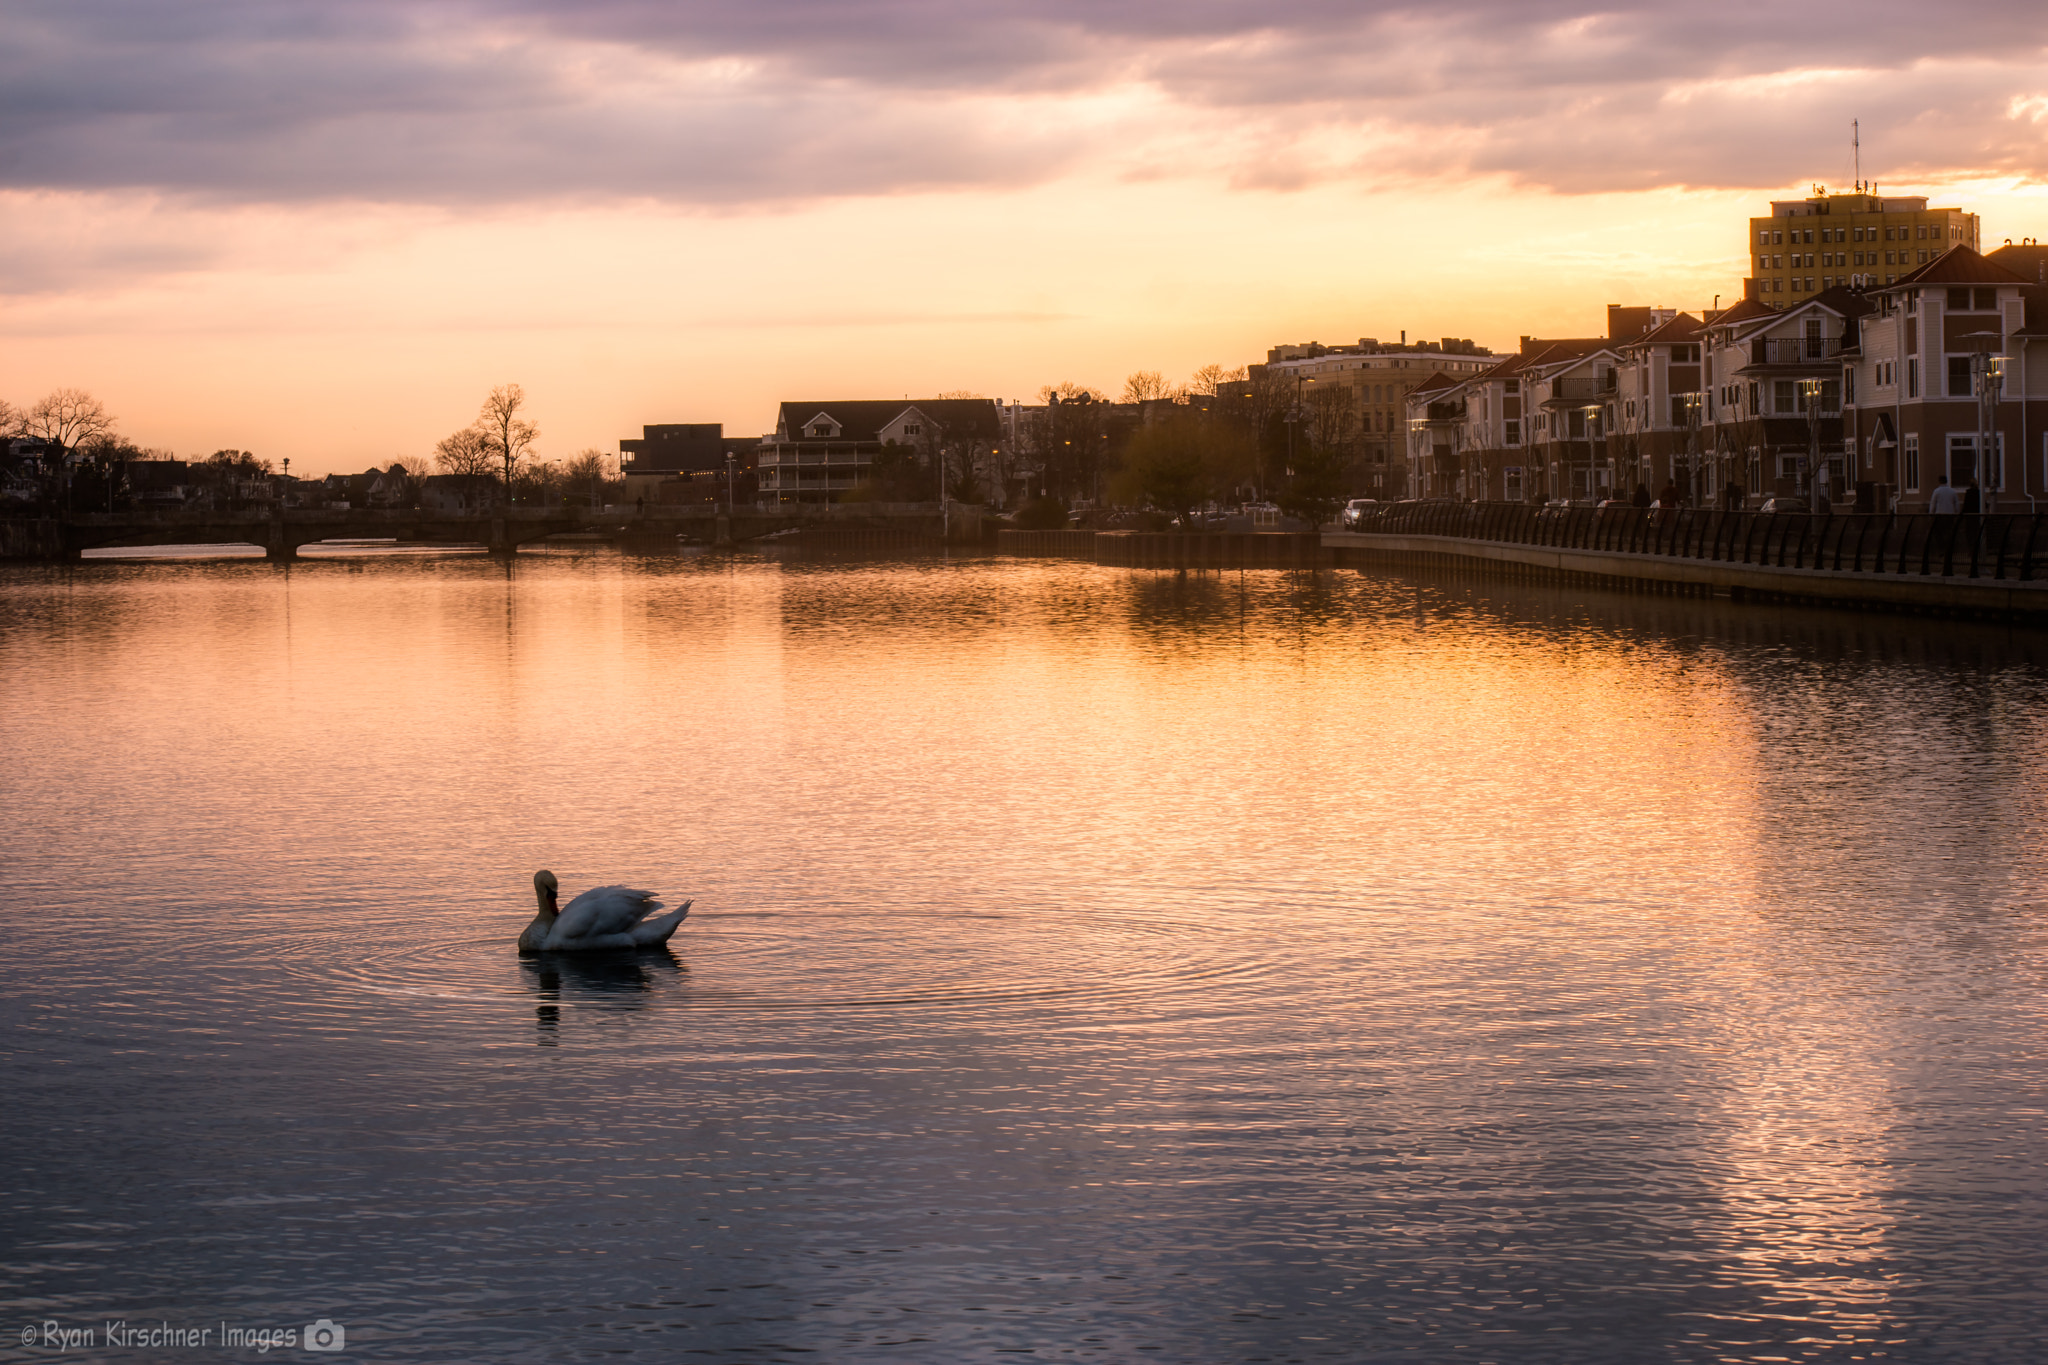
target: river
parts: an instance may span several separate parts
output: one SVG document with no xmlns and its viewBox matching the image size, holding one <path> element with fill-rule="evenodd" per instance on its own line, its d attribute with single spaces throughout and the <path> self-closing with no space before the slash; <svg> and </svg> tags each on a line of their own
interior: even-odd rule
<svg viewBox="0 0 2048 1365">
<path fill-rule="evenodd" d="M 100 563 L 0 568 L 9 972 L 0 1071 L 9 1120 L 0 1329 L 25 1358 L 57 1357 L 39 1332 L 97 1332 L 68 1358 L 219 1359 L 171 1338 L 107 1346 L 106 1322 L 216 1333 L 334 1322 L 364 1359 L 965 1361 L 1012 1353 L 1110 1361 L 2011 1361 L 2048 1339 L 2048 1003 L 2048 636 L 1983 626 L 1357 571 L 1183 574 L 989 558 L 626 557 L 597 552 Z M 573 891 L 618 880 L 696 902 L 670 953 L 535 964 L 513 954 L 542 866 Z"/>
</svg>

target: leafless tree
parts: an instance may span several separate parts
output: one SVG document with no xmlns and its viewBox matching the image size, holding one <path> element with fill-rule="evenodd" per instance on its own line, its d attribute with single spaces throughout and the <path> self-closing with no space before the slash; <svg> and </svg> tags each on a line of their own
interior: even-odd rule
<svg viewBox="0 0 2048 1365">
<path fill-rule="evenodd" d="M 3 399 L 0 399 L 0 439 L 17 435 L 22 431 L 26 415 Z"/>
<path fill-rule="evenodd" d="M 99 401 L 84 390 L 65 388 L 53 391 L 29 409 L 21 423 L 23 433 L 52 443 L 67 451 L 96 437 L 109 434 L 115 424 Z"/>
<path fill-rule="evenodd" d="M 1228 370 L 1220 364 L 1211 363 L 1198 368 L 1190 378 L 1186 388 L 1190 394 L 1214 397 L 1224 383 L 1243 382 L 1249 376 L 1246 368 L 1241 366 Z"/>
<path fill-rule="evenodd" d="M 1137 403 L 1165 399 L 1176 399 L 1184 396 L 1183 392 L 1168 384 L 1159 371 L 1139 371 L 1127 376 L 1120 401 L 1126 403 Z"/>
<path fill-rule="evenodd" d="M 516 487 L 523 501 L 545 507 L 562 492 L 566 473 L 558 463 L 545 460 L 530 460 L 519 466 L 516 473 Z"/>
<path fill-rule="evenodd" d="M 442 474 L 491 477 L 494 473 L 495 455 L 486 434 L 477 425 L 458 430 L 437 444 L 434 464 Z"/>
<path fill-rule="evenodd" d="M 512 495 L 515 473 L 522 460 L 528 457 L 540 431 L 535 424 L 518 416 L 525 404 L 523 389 L 517 383 L 494 388 L 483 405 L 478 420 L 478 427 L 484 433 L 494 455 L 502 462 L 504 484 L 509 502 Z"/>
<path fill-rule="evenodd" d="M 563 467 L 566 491 L 579 494 L 588 493 L 592 507 L 601 507 L 605 501 L 604 494 L 616 476 L 616 457 L 596 448 L 586 448 L 568 460 Z"/>
<path fill-rule="evenodd" d="M 1349 453 L 1358 423 L 1357 390 L 1347 386 L 1323 385 L 1312 390 L 1308 396 L 1308 437 L 1312 444 L 1320 450 Z"/>
</svg>

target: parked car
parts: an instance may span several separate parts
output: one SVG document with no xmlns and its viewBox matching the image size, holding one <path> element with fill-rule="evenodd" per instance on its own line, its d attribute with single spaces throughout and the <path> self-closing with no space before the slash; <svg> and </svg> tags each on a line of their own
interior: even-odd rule
<svg viewBox="0 0 2048 1365">
<path fill-rule="evenodd" d="M 1342 512 L 1342 524 L 1348 529 L 1355 529 L 1363 522 L 1377 516 L 1379 505 L 1378 500 L 1370 498 L 1360 498 L 1347 501 Z"/>
<path fill-rule="evenodd" d="M 1765 513 L 1792 514 L 1806 514 L 1810 509 L 1805 498 L 1788 496 L 1775 496 L 1766 500 L 1759 510 Z"/>
</svg>

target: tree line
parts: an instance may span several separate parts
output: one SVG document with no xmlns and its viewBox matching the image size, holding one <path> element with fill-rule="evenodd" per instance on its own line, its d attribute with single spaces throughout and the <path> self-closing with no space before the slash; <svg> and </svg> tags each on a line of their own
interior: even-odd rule
<svg viewBox="0 0 2048 1365">
<path fill-rule="evenodd" d="M 1034 496 L 1023 514 L 1032 525 L 1064 524 L 1064 510 L 1078 501 L 1153 509 L 1183 526 L 1193 526 L 1201 509 L 1212 503 L 1266 501 L 1315 527 L 1329 521 L 1361 478 L 1366 445 L 1353 391 L 1340 388 L 1303 397 L 1292 383 L 1271 375 L 1209 364 L 1178 385 L 1154 370 L 1129 374 L 1116 401 L 1086 386 L 1064 381 L 1039 390 L 1042 412 L 1023 453 L 1034 470 Z"/>
</svg>

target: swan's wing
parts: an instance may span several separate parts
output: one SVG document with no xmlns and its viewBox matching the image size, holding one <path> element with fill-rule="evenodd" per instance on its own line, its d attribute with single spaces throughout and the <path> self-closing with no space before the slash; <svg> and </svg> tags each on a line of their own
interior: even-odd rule
<svg viewBox="0 0 2048 1365">
<path fill-rule="evenodd" d="M 620 886 L 604 886 L 590 889 L 575 897 L 562 911 L 548 939 L 552 943 L 627 934 L 647 915 L 662 908 L 654 893 Z"/>
<path fill-rule="evenodd" d="M 666 943 L 689 912 L 693 902 L 687 901 L 671 912 L 658 918 L 650 918 L 636 925 L 632 931 L 632 937 L 636 946 L 656 946 Z"/>
</svg>

